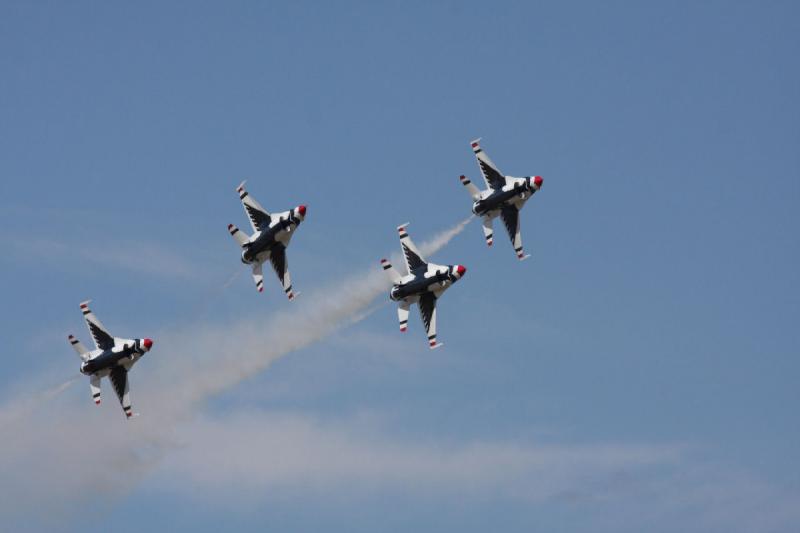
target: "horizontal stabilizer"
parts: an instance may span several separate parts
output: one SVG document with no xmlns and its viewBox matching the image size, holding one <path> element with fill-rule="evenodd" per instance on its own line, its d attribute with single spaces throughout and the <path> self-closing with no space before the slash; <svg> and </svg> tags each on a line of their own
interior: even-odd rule
<svg viewBox="0 0 800 533">
<path fill-rule="evenodd" d="M 84 345 L 77 338 L 72 335 L 68 335 L 68 340 L 82 361 L 88 360 L 88 351 Z"/>
<path fill-rule="evenodd" d="M 492 218 L 488 216 L 484 216 L 482 222 L 482 227 L 485 238 L 486 244 L 491 247 L 493 243 L 493 227 Z"/>
<path fill-rule="evenodd" d="M 400 301 L 398 308 L 398 316 L 400 332 L 407 332 L 409 313 L 409 303 L 404 301 Z"/>
<path fill-rule="evenodd" d="M 90 376 L 90 389 L 92 396 L 93 400 L 96 405 L 100 405 L 101 401 L 101 392 L 100 377 L 95 374 Z"/>
<path fill-rule="evenodd" d="M 380 262 L 383 270 L 386 274 L 389 279 L 392 283 L 396 284 L 400 283 L 401 277 L 400 273 L 396 270 L 388 260 L 384 258 Z"/>
<path fill-rule="evenodd" d="M 466 176 L 462 175 L 460 177 L 461 184 L 465 186 L 468 192 L 474 201 L 480 199 L 480 191 Z"/>
<path fill-rule="evenodd" d="M 228 230 L 231 235 L 238 244 L 243 247 L 249 242 L 250 238 L 248 235 L 241 230 L 234 224 L 228 224 Z"/>
<path fill-rule="evenodd" d="M 263 292 L 263 272 L 262 263 L 258 262 L 252 263 L 252 275 L 258 292 Z"/>
</svg>

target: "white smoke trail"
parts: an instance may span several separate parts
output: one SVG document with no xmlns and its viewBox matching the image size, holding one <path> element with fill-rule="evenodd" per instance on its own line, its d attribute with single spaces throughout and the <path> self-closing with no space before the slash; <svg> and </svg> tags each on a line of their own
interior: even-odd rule
<svg viewBox="0 0 800 533">
<path fill-rule="evenodd" d="M 230 326 L 221 335 L 218 328 L 205 330 L 199 334 L 194 331 L 176 336 L 177 344 L 168 339 L 159 348 L 166 353 L 188 352 L 193 354 L 191 364 L 179 358 L 172 359 L 176 364 L 169 369 L 159 368 L 159 376 L 167 380 L 159 390 L 167 392 L 172 399 L 162 398 L 162 394 L 149 395 L 180 409 L 186 409 L 181 403 L 191 404 L 220 392 L 261 371 L 280 357 L 318 341 L 358 318 L 363 319 L 373 301 L 388 290 L 390 285 L 379 267 L 375 267 L 314 294 L 310 293 L 294 303 L 291 309 L 275 314 L 266 322 L 251 322 Z M 471 216 L 419 246 L 423 254 L 430 256 L 445 246 L 466 227 L 473 217 Z M 180 390 L 180 402 L 174 400 L 176 389 Z M 208 354 L 209 360 L 203 360 L 199 354 Z"/>
<path fill-rule="evenodd" d="M 241 269 L 239 269 L 233 274 L 231 276 L 223 285 L 222 288 L 225 289 L 229 287 L 239 276 L 241 273 Z"/>
<path fill-rule="evenodd" d="M 474 215 L 471 215 L 450 229 L 442 232 L 429 241 L 427 241 L 420 245 L 420 251 L 425 255 L 430 255 L 436 252 L 445 246 L 456 236 L 461 233 L 468 224 L 475 218 Z"/>
<path fill-rule="evenodd" d="M 320 340 L 351 323 L 362 319 L 382 305 L 372 305 L 376 298 L 388 291 L 389 285 L 376 261 L 367 271 L 315 293 L 309 293 L 287 310 L 268 317 L 230 325 L 203 325 L 160 336 L 158 348 L 131 376 L 135 406 L 144 415 L 128 423 L 117 409 L 95 409 L 86 403 L 49 402 L 46 411 L 30 409 L 27 416 L 8 416 L 19 402 L 11 401 L 0 407 L 0 420 L 7 420 L 0 446 L 0 504 L 0 516 L 18 518 L 21 524 L 36 510 L 47 504 L 46 515 L 55 518 L 71 512 L 81 512 L 80 502 L 112 497 L 133 489 L 138 481 L 157 464 L 165 452 L 184 443 L 180 436 L 181 423 L 191 417 L 204 401 L 262 371 L 279 358 Z M 430 255 L 441 249 L 469 223 L 470 217 L 419 246 L 425 255 Z M 109 389 L 104 388 L 104 405 L 117 403 Z M 58 392 L 69 386 L 72 380 L 61 387 Z"/>
<path fill-rule="evenodd" d="M 76 376 L 60 384 L 52 387 L 44 391 L 17 398 L 16 401 L 9 402 L 0 409 L 0 429 L 21 419 L 27 416 L 52 399 L 58 396 L 79 379 L 80 376 Z"/>
</svg>

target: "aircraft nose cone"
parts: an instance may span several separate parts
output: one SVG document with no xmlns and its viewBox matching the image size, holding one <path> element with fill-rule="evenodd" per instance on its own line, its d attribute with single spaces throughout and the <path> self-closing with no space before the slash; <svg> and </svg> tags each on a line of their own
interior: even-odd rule
<svg viewBox="0 0 800 533">
<path fill-rule="evenodd" d="M 460 277 L 461 277 L 465 274 L 467 269 L 462 265 L 458 265 L 456 270 L 459 276 Z"/>
<path fill-rule="evenodd" d="M 298 212 L 299 212 L 301 216 L 305 216 L 306 212 L 307 209 L 305 205 L 301 205 L 299 206 L 298 207 Z"/>
<path fill-rule="evenodd" d="M 543 178 L 540 176 L 535 176 L 534 179 L 534 183 L 537 188 L 539 188 L 542 186 L 543 182 Z"/>
<path fill-rule="evenodd" d="M 143 341 L 143 345 L 148 352 L 151 348 L 153 344 L 153 342 L 151 339 L 147 338 L 146 337 Z"/>
</svg>

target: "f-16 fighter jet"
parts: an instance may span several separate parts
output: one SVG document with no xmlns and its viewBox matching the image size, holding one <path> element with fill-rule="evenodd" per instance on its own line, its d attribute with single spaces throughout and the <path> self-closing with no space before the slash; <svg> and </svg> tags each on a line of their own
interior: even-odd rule
<svg viewBox="0 0 800 533">
<path fill-rule="evenodd" d="M 242 248 L 241 261 L 252 266 L 252 274 L 258 291 L 263 292 L 263 280 L 262 267 L 264 262 L 269 260 L 279 279 L 290 301 L 296 296 L 293 290 L 286 257 L 286 249 L 299 224 L 304 220 L 307 210 L 306 206 L 301 205 L 289 211 L 278 213 L 270 214 L 246 191 L 243 182 L 236 188 L 253 230 L 253 235 L 249 236 L 233 224 L 228 224 L 228 229 L 231 235 Z"/>
<path fill-rule="evenodd" d="M 466 177 L 462 175 L 460 179 L 474 201 L 472 209 L 473 213 L 482 218 L 484 235 L 488 246 L 493 245 L 493 219 L 499 215 L 504 223 L 511 240 L 518 259 L 523 260 L 531 256 L 524 254 L 523 249 L 519 223 L 519 212 L 527 200 L 542 187 L 543 180 L 540 176 L 516 178 L 503 175 L 480 147 L 480 139 L 472 141 L 471 145 L 487 187 L 486 190 L 481 191 Z"/>
<path fill-rule="evenodd" d="M 430 348 L 435 349 L 444 344 L 436 341 L 436 302 L 442 293 L 465 274 L 466 268 L 461 265 L 439 265 L 427 262 L 409 237 L 405 228 L 409 224 L 405 224 L 398 227 L 401 246 L 408 274 L 402 277 L 386 258 L 381 260 L 382 267 L 393 285 L 389 295 L 392 300 L 399 302 L 398 313 L 400 331 L 405 332 L 407 328 L 410 304 L 418 303 L 422 319 L 426 329 Z"/>
<path fill-rule="evenodd" d="M 138 339 L 128 339 L 113 337 L 88 307 L 90 300 L 79 304 L 83 315 L 95 343 L 96 349 L 90 351 L 73 335 L 68 335 L 68 340 L 79 356 L 82 361 L 80 372 L 90 377 L 90 389 L 95 403 L 99 406 L 101 393 L 100 382 L 102 377 L 108 377 L 111 382 L 127 418 L 132 417 L 132 410 L 129 393 L 128 380 L 128 373 L 132 366 L 146 353 L 152 348 L 153 342 L 150 338 Z"/>
</svg>

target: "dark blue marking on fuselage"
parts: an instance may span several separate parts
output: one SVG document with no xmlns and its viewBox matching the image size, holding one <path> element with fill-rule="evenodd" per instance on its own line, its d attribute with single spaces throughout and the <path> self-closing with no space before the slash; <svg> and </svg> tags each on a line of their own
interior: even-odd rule
<svg viewBox="0 0 800 533">
<path fill-rule="evenodd" d="M 242 262 L 249 264 L 253 262 L 259 254 L 270 251 L 277 244 L 281 244 L 276 238 L 279 232 L 289 228 L 299 226 L 301 221 L 290 214 L 287 218 L 279 220 L 274 226 L 260 232 L 258 238 L 254 241 L 245 245 L 245 249 L 242 253 Z"/>
<path fill-rule="evenodd" d="M 473 205 L 473 213 L 478 216 L 482 216 L 492 211 L 500 209 L 511 200 L 519 196 L 523 193 L 528 193 L 532 195 L 535 191 L 530 188 L 526 185 L 519 185 L 507 191 L 496 190 L 486 198 L 476 201 Z"/>
<path fill-rule="evenodd" d="M 401 285 L 394 285 L 390 292 L 390 299 L 397 301 L 412 296 L 429 292 L 429 286 L 448 281 L 455 282 L 456 280 L 452 274 L 452 266 L 448 266 L 446 272 L 439 272 L 432 276 L 426 278 L 424 275 L 427 271 L 427 267 L 416 269 L 412 271 L 414 278 L 408 282 Z"/>
<path fill-rule="evenodd" d="M 125 345 L 122 350 L 115 352 L 111 350 L 106 350 L 98 356 L 84 363 L 81 368 L 81 372 L 88 375 L 119 365 L 120 361 L 135 355 L 143 356 L 143 351 L 134 344 L 129 345 Z"/>
</svg>

